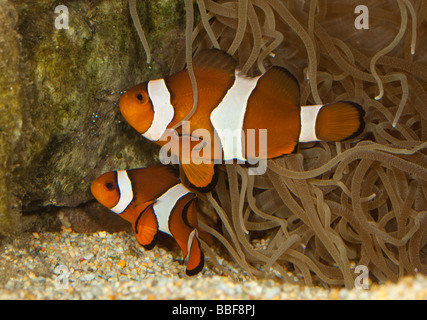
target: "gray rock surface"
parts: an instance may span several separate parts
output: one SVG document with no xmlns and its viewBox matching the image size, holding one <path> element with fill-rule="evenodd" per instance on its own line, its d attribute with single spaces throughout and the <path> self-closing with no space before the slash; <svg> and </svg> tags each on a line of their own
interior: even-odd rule
<svg viewBox="0 0 427 320">
<path fill-rule="evenodd" d="M 89 190 L 90 183 L 96 177 L 106 171 L 144 166 L 155 161 L 156 147 L 141 138 L 122 118 L 117 106 L 120 91 L 144 80 L 160 76 L 168 71 L 183 36 L 183 6 L 178 0 L 152 1 L 138 1 L 138 10 L 153 53 L 153 65 L 146 65 L 144 52 L 134 28 L 129 12 L 127 1 L 61 1 L 68 9 L 69 29 L 57 29 L 54 22 L 62 13 L 55 13 L 57 1 L 16 1 L 0 0 L 0 235 L 36 228 L 39 215 L 24 215 L 33 212 L 39 213 L 59 207 L 75 207 L 93 200 Z"/>
</svg>

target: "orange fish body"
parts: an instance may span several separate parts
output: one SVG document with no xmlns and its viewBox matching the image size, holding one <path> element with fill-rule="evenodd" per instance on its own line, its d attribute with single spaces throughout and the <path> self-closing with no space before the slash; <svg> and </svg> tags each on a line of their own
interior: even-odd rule
<svg viewBox="0 0 427 320">
<path fill-rule="evenodd" d="M 195 195 L 182 185 L 174 169 L 170 166 L 157 165 L 146 168 L 108 172 L 95 179 L 91 186 L 91 192 L 100 203 L 132 224 L 132 228 L 139 243 L 149 250 L 153 248 L 156 243 L 159 231 L 165 232 L 175 238 L 183 253 L 184 258 L 188 258 L 186 271 L 187 275 L 195 275 L 203 269 L 204 263 L 204 257 L 198 238 L 197 228 L 198 224 L 197 217 L 197 209 L 195 203 Z"/>
<path fill-rule="evenodd" d="M 364 110 L 358 103 L 344 101 L 322 106 L 301 106 L 299 84 L 293 75 L 283 68 L 274 66 L 260 76 L 251 78 L 240 74 L 236 69 L 237 65 L 234 59 L 222 51 L 212 49 L 201 51 L 193 60 L 194 73 L 196 78 L 198 94 L 197 109 L 189 120 L 189 130 L 183 130 L 184 124 L 176 130 L 179 137 L 178 144 L 190 143 L 190 150 L 205 150 L 210 162 L 197 163 L 179 148 L 176 155 L 180 158 L 183 169 L 190 183 L 201 191 L 206 191 L 213 187 L 214 168 L 215 160 L 228 160 L 233 159 L 244 160 L 262 158 L 268 159 L 295 152 L 298 142 L 318 141 L 322 140 L 339 141 L 351 138 L 361 133 L 364 127 Z M 127 122 L 146 138 L 162 146 L 166 146 L 170 141 L 165 138 L 172 128 L 183 120 L 193 107 L 193 91 L 188 71 L 184 70 L 163 79 L 152 80 L 138 85 L 125 92 L 120 99 L 120 110 Z M 261 138 L 262 129 L 266 131 L 268 138 L 264 144 Z M 197 129 L 203 129 L 210 134 L 201 136 L 197 133 Z M 199 152 L 199 160 L 205 160 L 205 153 Z M 230 140 L 230 132 L 235 134 Z M 255 138 L 250 134 L 255 132 Z"/>
</svg>

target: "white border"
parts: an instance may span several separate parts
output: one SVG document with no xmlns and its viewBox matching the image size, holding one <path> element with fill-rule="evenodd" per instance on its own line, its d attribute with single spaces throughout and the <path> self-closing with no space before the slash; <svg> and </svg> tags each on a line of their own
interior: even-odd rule
<svg viewBox="0 0 427 320">
<path fill-rule="evenodd" d="M 164 133 L 167 127 L 172 120 L 174 116 L 174 109 L 171 103 L 171 96 L 164 79 L 150 80 L 147 85 L 148 90 L 148 94 L 151 100 L 153 106 L 154 114 L 153 120 L 151 126 L 145 133 L 141 134 L 146 138 L 152 141 L 156 141 L 160 139 Z"/>
<path fill-rule="evenodd" d="M 246 161 L 242 151 L 242 133 L 244 117 L 246 112 L 247 104 L 249 98 L 252 92 L 256 87 L 258 80 L 261 76 L 251 78 L 243 76 L 237 71 L 235 73 L 235 81 L 233 85 L 228 91 L 221 102 L 211 113 L 210 120 L 221 141 L 223 152 L 223 159 L 226 160 L 237 159 Z M 231 135 L 233 139 L 229 139 Z"/>
<path fill-rule="evenodd" d="M 116 206 L 110 209 L 112 211 L 117 214 L 121 214 L 128 206 L 128 205 L 132 202 L 133 198 L 132 184 L 125 169 L 120 171 L 117 171 L 117 183 L 120 193 L 120 197 L 119 201 Z"/>
<path fill-rule="evenodd" d="M 159 230 L 168 234 L 172 235 L 172 234 L 169 228 L 169 218 L 172 210 L 179 199 L 190 192 L 183 184 L 180 183 L 172 187 L 161 196 L 156 201 L 153 206 L 154 211 L 158 220 Z"/>
<path fill-rule="evenodd" d="M 302 106 L 300 114 L 301 116 L 301 130 L 299 138 L 299 142 L 306 142 L 319 141 L 316 135 L 316 121 L 318 113 L 323 106 L 324 105 L 312 105 L 308 106 Z"/>
</svg>

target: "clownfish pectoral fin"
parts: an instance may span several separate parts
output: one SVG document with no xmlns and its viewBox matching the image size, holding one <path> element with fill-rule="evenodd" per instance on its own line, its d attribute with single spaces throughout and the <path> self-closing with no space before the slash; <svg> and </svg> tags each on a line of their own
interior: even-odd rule
<svg viewBox="0 0 427 320">
<path fill-rule="evenodd" d="M 319 111 L 316 120 L 316 135 L 319 140 L 336 141 L 351 139 L 359 135 L 364 129 L 365 125 L 364 118 L 365 112 L 361 106 L 355 102 L 345 101 L 340 101 L 335 103 L 324 105 Z"/>
<path fill-rule="evenodd" d="M 218 178 L 216 169 L 214 161 L 210 160 L 208 164 L 203 162 L 197 164 L 191 161 L 191 159 L 187 159 L 184 162 L 181 158 L 181 166 L 189 183 L 191 187 L 203 193 L 211 191 L 215 187 Z"/>
<path fill-rule="evenodd" d="M 203 149 L 204 148 L 209 145 L 209 142 L 198 137 L 193 135 L 187 134 L 183 134 L 178 132 L 179 136 L 179 143 L 183 150 L 185 145 L 189 148 L 186 151 L 182 150 L 183 153 L 187 152 L 188 154 L 182 156 L 185 157 L 191 157 L 191 153 L 193 153 L 197 151 L 199 154 Z M 180 129 L 181 127 L 177 128 Z"/>
<path fill-rule="evenodd" d="M 153 207 L 154 201 L 151 201 L 139 215 L 134 224 L 134 230 L 136 237 L 138 241 L 146 250 L 150 250 L 154 247 L 157 242 L 158 236 L 158 223 Z"/>
<path fill-rule="evenodd" d="M 204 265 L 204 255 L 201 249 L 200 243 L 198 239 L 198 234 L 196 229 L 194 229 L 189 236 L 187 247 L 189 248 L 188 254 L 186 258 L 188 258 L 187 262 L 186 271 L 187 276 L 193 276 L 199 273 L 203 269 Z"/>
</svg>

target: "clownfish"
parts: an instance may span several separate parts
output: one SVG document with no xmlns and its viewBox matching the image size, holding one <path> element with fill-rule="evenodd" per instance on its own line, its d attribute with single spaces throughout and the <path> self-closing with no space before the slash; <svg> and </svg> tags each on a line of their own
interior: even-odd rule
<svg viewBox="0 0 427 320">
<path fill-rule="evenodd" d="M 132 224 L 132 228 L 138 241 L 145 249 L 150 250 L 155 246 L 158 238 L 158 232 L 161 231 L 172 236 L 176 241 L 183 253 L 184 260 L 187 260 L 186 274 L 190 276 L 195 275 L 203 269 L 204 263 L 204 257 L 198 237 L 198 213 L 195 203 L 196 195 L 189 190 L 180 182 L 177 172 L 172 166 L 156 165 L 150 167 L 127 170 L 106 172 L 91 183 L 91 192 L 98 202 Z"/>
<path fill-rule="evenodd" d="M 288 70 L 278 66 L 274 66 L 264 73 L 255 77 L 249 77 L 241 74 L 237 68 L 237 63 L 230 55 L 217 49 L 202 50 L 193 58 L 193 69 L 197 84 L 198 97 L 196 110 L 189 120 L 189 134 L 183 134 L 182 125 L 176 129 L 181 145 L 190 136 L 190 148 L 211 148 L 211 152 L 206 152 L 214 161 L 219 153 L 222 160 L 236 159 L 246 161 L 257 157 L 262 153 L 267 160 L 295 152 L 299 142 L 325 141 L 342 141 L 358 136 L 364 129 L 364 110 L 359 104 L 349 101 L 341 101 L 326 105 L 300 106 L 300 89 L 298 81 Z M 123 93 L 119 103 L 120 111 L 127 122 L 146 138 L 162 146 L 168 143 L 167 136 L 172 128 L 183 120 L 193 107 L 193 90 L 188 71 L 184 70 L 167 77 L 145 82 L 135 86 Z M 211 190 L 216 182 L 215 161 L 202 162 L 185 159 L 180 149 L 178 156 L 183 170 L 191 186 L 202 192 Z M 266 143 L 256 142 L 253 148 L 245 148 L 244 142 L 248 140 L 250 130 L 257 131 L 266 130 L 268 137 Z M 237 132 L 236 138 L 230 141 L 223 133 L 228 131 Z M 199 129 L 206 129 L 210 134 L 207 138 L 194 133 Z M 216 149 L 218 144 L 222 150 L 218 153 Z"/>
</svg>

